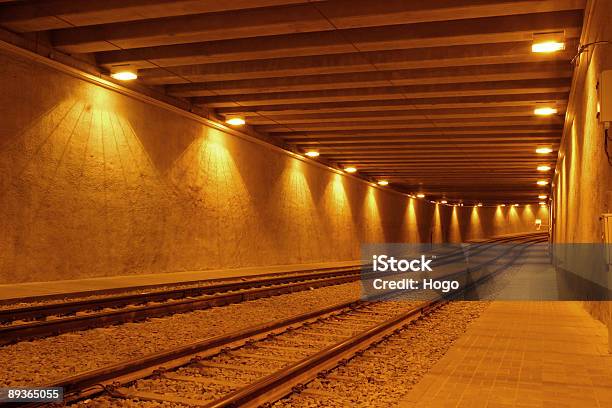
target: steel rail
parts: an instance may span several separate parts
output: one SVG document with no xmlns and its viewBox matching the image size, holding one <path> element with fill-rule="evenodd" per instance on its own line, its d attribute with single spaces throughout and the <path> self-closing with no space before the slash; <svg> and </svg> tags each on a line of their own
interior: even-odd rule
<svg viewBox="0 0 612 408">
<path fill-rule="evenodd" d="M 448 296 L 441 295 L 414 308 L 400 315 L 375 326 L 355 336 L 327 348 L 294 364 L 284 368 L 266 377 L 248 385 L 203 407 L 208 408 L 251 407 L 266 405 L 283 397 L 292 391 L 299 392 L 304 388 L 304 384 L 316 378 L 320 373 L 324 374 L 334 367 L 344 364 L 351 358 L 358 355 L 377 342 L 406 326 L 416 319 L 429 314 L 434 310 L 459 293 L 456 292 Z M 489 279 L 515 262 L 525 248 L 523 247 L 509 262 L 495 271 L 479 279 L 467 287 L 457 292 L 462 292 L 470 289 Z M 539 241 L 535 240 L 530 244 L 528 239 L 525 243 L 530 245 Z"/>
<path fill-rule="evenodd" d="M 327 314 L 338 313 L 347 308 L 365 307 L 373 302 L 349 302 L 305 314 L 282 320 L 260 325 L 227 335 L 220 336 L 162 352 L 124 363 L 88 372 L 53 383 L 48 386 L 59 386 L 64 388 L 67 398 L 67 402 L 97 394 L 105 389 L 112 389 L 118 385 L 125 384 L 150 375 L 160 369 L 164 370 L 175 368 L 187 364 L 194 359 L 212 355 L 228 347 L 240 346 L 253 339 L 262 338 L 271 333 L 285 330 L 295 324 L 322 317 Z M 522 243 L 544 242 L 543 238 L 536 236 L 523 238 L 524 242 L 515 242 L 511 249 L 485 263 L 490 263 L 503 256 L 507 255 L 515 248 Z M 476 281 L 472 286 L 490 278 L 515 261 L 517 254 L 510 262 Z M 420 306 L 421 313 L 425 313 L 433 307 L 433 303 L 429 302 Z M 340 347 L 334 347 L 335 350 L 346 350 L 347 345 Z M 369 331 L 371 337 L 376 335 L 380 331 Z M 36 406 L 35 403 L 27 406 Z"/>
<path fill-rule="evenodd" d="M 361 269 L 348 268 L 335 270 L 331 272 L 287 276 L 194 288 L 187 288 L 158 293 L 128 295 L 74 302 L 56 305 L 43 305 L 10 310 L 0 312 L 0 317 L 8 318 L 9 314 L 14 319 L 33 319 L 33 315 L 46 317 L 61 314 L 70 314 L 95 310 L 85 315 L 63 317 L 58 319 L 15 324 L 0 327 L 0 345 L 10 344 L 19 341 L 28 340 L 65 333 L 165 316 L 176 313 L 182 313 L 288 293 L 315 288 L 357 281 L 364 276 Z M 467 248 L 472 255 L 485 251 L 489 247 L 517 238 L 513 237 L 503 237 L 483 241 Z M 453 251 L 458 253 L 442 254 L 436 261 L 437 265 L 448 264 L 465 256 L 464 251 Z M 124 307 L 124 309 L 96 312 L 98 308 Z M 140 305 L 139 304 L 164 300 L 164 304 Z M 202 298 L 191 298 L 196 295 Z M 190 297 L 183 300 L 179 297 Z"/>
</svg>

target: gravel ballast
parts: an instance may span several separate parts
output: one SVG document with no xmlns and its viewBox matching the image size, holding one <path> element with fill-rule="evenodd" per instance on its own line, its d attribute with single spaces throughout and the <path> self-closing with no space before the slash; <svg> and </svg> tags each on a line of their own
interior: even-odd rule
<svg viewBox="0 0 612 408">
<path fill-rule="evenodd" d="M 231 305 L 160 318 L 151 319 L 146 321 L 59 335 L 54 337 L 14 344 L 0 348 L 0 387 L 15 386 L 38 386 L 86 371 L 118 363 L 218 335 L 228 333 L 273 320 L 281 319 L 340 303 L 358 299 L 360 292 L 360 284 L 356 282 L 250 301 Z"/>
<path fill-rule="evenodd" d="M 478 318 L 489 302 L 469 301 L 455 301 L 446 305 L 425 319 L 416 322 L 407 329 L 365 352 L 362 357 L 354 357 L 346 366 L 333 369 L 327 377 L 313 380 L 302 394 L 294 394 L 274 404 L 274 408 L 323 406 L 330 407 L 387 407 L 396 406 L 398 402 L 431 368 L 436 362 L 440 360 L 450 347 L 465 331 L 470 322 Z"/>
</svg>

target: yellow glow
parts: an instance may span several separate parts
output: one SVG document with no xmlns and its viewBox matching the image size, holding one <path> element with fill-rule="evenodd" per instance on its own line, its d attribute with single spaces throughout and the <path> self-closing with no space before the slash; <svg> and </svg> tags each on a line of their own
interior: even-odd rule
<svg viewBox="0 0 612 408">
<path fill-rule="evenodd" d="M 312 158 L 317 157 L 321 154 L 318 151 L 314 150 L 310 150 L 305 152 L 305 155 Z"/>
<path fill-rule="evenodd" d="M 544 186 L 548 184 L 548 181 L 544 180 L 538 180 L 537 183 L 537 185 Z"/>
<path fill-rule="evenodd" d="M 446 200 L 441 200 L 440 203 L 442 204 L 446 204 L 449 202 Z"/>
<path fill-rule="evenodd" d="M 537 197 L 542 200 L 548 198 L 548 196 L 544 194 L 542 194 Z"/>
<path fill-rule="evenodd" d="M 535 219 L 535 223 L 536 225 L 540 225 L 542 224 L 542 220 L 540 219 Z"/>
<path fill-rule="evenodd" d="M 230 117 L 226 119 L 226 123 L 235 126 L 240 126 L 245 124 L 246 122 L 244 118 L 242 117 Z"/>
<path fill-rule="evenodd" d="M 451 215 L 450 227 L 449 238 L 450 242 L 461 242 L 461 233 L 458 218 L 458 213 L 457 204 L 454 204 Z"/>
<path fill-rule="evenodd" d="M 497 206 L 495 213 L 495 222 L 499 225 L 503 225 L 504 221 L 504 214 L 502 209 L 501 206 Z"/>
<path fill-rule="evenodd" d="M 560 51 L 565 49 L 565 43 L 556 41 L 546 41 L 542 42 L 539 42 L 532 44 L 532 52 L 537 53 L 548 53 Z"/>
<path fill-rule="evenodd" d="M 516 203 L 512 205 L 515 207 L 518 207 L 519 205 L 520 204 Z"/>
<path fill-rule="evenodd" d="M 126 69 L 126 70 L 117 71 L 111 73 L 111 77 L 118 80 L 125 81 L 133 80 L 138 78 L 137 74 L 135 70 Z"/>
<path fill-rule="evenodd" d="M 547 165 L 539 165 L 538 167 L 537 165 L 537 170 L 543 172 L 550 171 L 551 169 L 551 167 Z"/>
<path fill-rule="evenodd" d="M 541 154 L 548 154 L 553 152 L 553 149 L 548 147 L 540 147 L 536 149 L 536 153 Z"/>
<path fill-rule="evenodd" d="M 471 234 L 474 238 L 478 238 L 482 237 L 483 233 L 481 222 L 480 218 L 479 217 L 478 210 L 475 205 L 471 211 L 470 224 L 470 228 Z"/>
<path fill-rule="evenodd" d="M 378 185 L 385 186 L 389 184 L 390 183 L 386 180 L 380 180 L 376 183 L 378 183 Z"/>
<path fill-rule="evenodd" d="M 548 203 L 545 202 L 539 202 L 539 205 L 544 206 Z"/>
<path fill-rule="evenodd" d="M 345 172 L 350 173 L 354 173 L 358 170 L 354 167 L 345 167 L 344 170 Z"/>
<path fill-rule="evenodd" d="M 418 198 L 424 198 L 425 196 L 425 194 L 421 193 L 419 193 L 415 196 Z"/>
<path fill-rule="evenodd" d="M 484 205 L 482 203 L 478 203 L 477 205 L 478 207 L 482 207 Z"/>
<path fill-rule="evenodd" d="M 534 114 L 540 116 L 547 116 L 552 115 L 557 113 L 559 111 L 555 108 L 551 107 L 540 107 L 534 109 Z"/>
<path fill-rule="evenodd" d="M 507 205 L 503 204 L 498 205 L 501 207 L 505 207 Z"/>
</svg>

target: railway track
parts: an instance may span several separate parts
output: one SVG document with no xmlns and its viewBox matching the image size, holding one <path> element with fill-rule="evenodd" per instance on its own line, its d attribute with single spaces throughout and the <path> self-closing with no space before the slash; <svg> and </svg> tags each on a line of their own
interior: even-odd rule
<svg viewBox="0 0 612 408">
<path fill-rule="evenodd" d="M 397 300 L 346 303 L 284 320 L 265 324 L 225 336 L 221 336 L 122 364 L 79 375 L 50 385 L 63 387 L 68 402 L 83 399 L 106 391 L 104 398 L 136 399 L 208 407 L 256 406 L 274 401 L 293 391 L 299 391 L 308 381 L 351 358 L 410 324 L 414 320 L 431 313 L 458 293 L 438 295 L 424 302 Z M 482 283 L 512 264 L 529 245 L 546 240 L 541 236 L 514 238 L 503 253 L 488 260 L 472 286 Z"/>
<path fill-rule="evenodd" d="M 78 300 L 46 303 L 38 305 L 0 310 L 0 346 L 17 342 L 82 330 L 144 320 L 149 318 L 166 316 L 176 313 L 182 313 L 299 291 L 357 281 L 362 277 L 363 271 L 359 265 L 354 267 L 337 268 L 315 272 L 263 275 L 244 280 L 233 280 L 212 283 L 194 282 L 194 285 L 160 290 L 150 286 L 140 288 L 145 293 L 115 294 L 105 296 Z M 471 254 L 476 255 L 499 243 L 512 242 L 513 237 L 501 237 L 470 244 L 468 248 Z M 465 256 L 464 251 L 452 250 L 446 253 L 441 253 L 437 260 L 438 264 L 451 264 Z"/>
</svg>

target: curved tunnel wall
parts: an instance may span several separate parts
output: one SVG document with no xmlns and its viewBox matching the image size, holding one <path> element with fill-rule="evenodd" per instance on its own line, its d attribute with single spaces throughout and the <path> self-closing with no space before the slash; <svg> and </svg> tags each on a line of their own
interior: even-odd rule
<svg viewBox="0 0 612 408">
<path fill-rule="evenodd" d="M 0 58 L 0 106 L 7 107 L 0 122 L 0 283 L 70 279 L 90 277 L 353 260 L 358 260 L 361 242 L 457 242 L 494 235 L 534 230 L 534 218 L 547 218 L 542 209 L 452 208 L 412 199 L 315 166 L 268 147 L 217 130 L 169 110 L 134 99 L 25 58 L 2 52 Z"/>
</svg>

